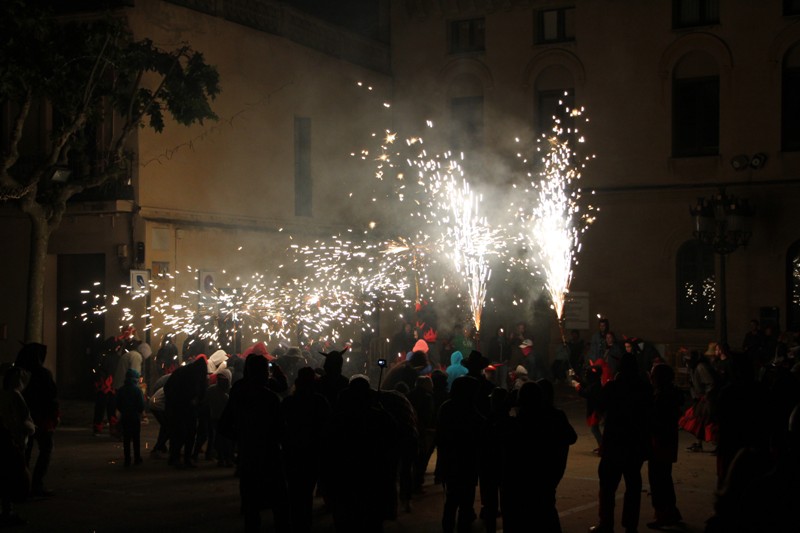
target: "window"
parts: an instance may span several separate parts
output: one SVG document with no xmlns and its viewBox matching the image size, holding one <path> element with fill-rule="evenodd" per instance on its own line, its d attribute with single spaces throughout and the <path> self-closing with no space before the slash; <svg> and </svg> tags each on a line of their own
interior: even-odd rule
<svg viewBox="0 0 800 533">
<path fill-rule="evenodd" d="M 464 97 L 455 97 L 451 99 L 451 109 L 452 127 L 451 131 L 453 132 L 452 144 L 455 149 L 462 150 L 479 149 L 483 143 L 483 96 L 466 96 Z"/>
<path fill-rule="evenodd" d="M 312 212 L 312 186 L 311 163 L 311 119 L 306 117 L 295 117 L 294 132 L 295 166 L 295 216 L 311 216 Z"/>
<path fill-rule="evenodd" d="M 781 144 L 783 151 L 800 151 L 800 45 L 796 45 L 785 57 L 782 71 Z"/>
<path fill-rule="evenodd" d="M 485 18 L 470 19 L 450 22 L 450 53 L 458 53 L 481 52 L 485 50 Z"/>
<path fill-rule="evenodd" d="M 673 28 L 683 28 L 699 26 L 711 25 L 719 23 L 719 0 L 673 0 Z"/>
<path fill-rule="evenodd" d="M 692 240 L 684 243 L 678 250 L 676 263 L 677 317 L 677 327 L 689 329 L 713 329 L 715 325 L 715 311 L 716 295 L 714 263 L 714 253 L 709 247 L 696 240 Z"/>
<path fill-rule="evenodd" d="M 536 14 L 536 43 L 545 43 L 571 41 L 575 39 L 575 7 L 565 7 L 563 8 L 539 11 Z"/>
<path fill-rule="evenodd" d="M 553 128 L 555 119 L 559 119 L 564 126 L 568 128 L 572 128 L 574 124 L 574 118 L 567 115 L 567 109 L 572 109 L 574 105 L 574 95 L 570 89 L 556 89 L 554 90 L 543 90 L 537 91 L 535 104 L 536 108 L 536 116 L 535 125 L 537 134 L 543 134 L 550 135 Z"/>
<path fill-rule="evenodd" d="M 715 76 L 700 78 L 674 80 L 673 89 L 673 157 L 683 157 L 713 155 L 719 154 L 719 78 Z"/>
<path fill-rule="evenodd" d="M 787 253 L 786 271 L 787 275 L 787 331 L 800 331 L 800 239 L 791 245 Z"/>
<path fill-rule="evenodd" d="M 796 15 L 800 15 L 800 0 L 783 0 L 783 13 L 785 16 Z"/>
</svg>

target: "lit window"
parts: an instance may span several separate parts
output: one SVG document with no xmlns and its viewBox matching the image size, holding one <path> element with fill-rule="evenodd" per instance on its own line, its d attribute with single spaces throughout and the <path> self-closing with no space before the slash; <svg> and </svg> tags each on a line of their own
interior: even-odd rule
<svg viewBox="0 0 800 533">
<path fill-rule="evenodd" d="M 800 241 L 797 241 L 789 247 L 787 255 L 787 288 L 788 292 L 787 297 L 787 329 L 790 331 L 800 331 Z"/>
<path fill-rule="evenodd" d="M 715 325 L 715 305 L 716 301 L 714 259 L 714 253 L 709 247 L 696 240 L 692 240 L 684 243 L 678 250 L 676 263 L 677 317 L 677 327 L 688 329 L 713 329 Z"/>
</svg>

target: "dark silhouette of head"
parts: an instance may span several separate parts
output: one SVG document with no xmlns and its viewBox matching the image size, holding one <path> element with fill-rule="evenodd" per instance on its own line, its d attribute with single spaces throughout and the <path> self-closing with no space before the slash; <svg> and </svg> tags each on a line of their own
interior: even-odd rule
<svg viewBox="0 0 800 533">
<path fill-rule="evenodd" d="M 518 400 L 519 411 L 520 415 L 538 412 L 544 408 L 545 404 L 544 394 L 538 383 L 530 381 L 523 384 L 519 391 Z"/>
<path fill-rule="evenodd" d="M 299 392 L 313 391 L 313 389 L 316 379 L 316 374 L 313 368 L 306 366 L 299 369 L 295 381 L 295 390 Z"/>
<path fill-rule="evenodd" d="M 45 360 L 47 351 L 47 346 L 39 343 L 32 342 L 24 344 L 18 353 L 15 364 L 25 370 L 32 371 L 42 366 Z"/>
<path fill-rule="evenodd" d="M 453 381 L 450 391 L 450 399 L 457 402 L 474 403 L 479 387 L 479 382 L 474 378 L 470 376 L 461 376 Z"/>
<path fill-rule="evenodd" d="M 631 353 L 625 352 L 620 359 L 618 370 L 619 374 L 625 376 L 635 376 L 638 372 L 638 364 L 635 355 Z"/>
<path fill-rule="evenodd" d="M 433 392 L 433 382 L 430 376 L 418 376 L 416 380 L 415 379 L 414 389 L 420 389 L 430 393 Z"/>
<path fill-rule="evenodd" d="M 245 361 L 244 374 L 245 378 L 252 381 L 267 381 L 269 376 L 269 370 L 267 358 L 260 354 L 253 353 L 249 355 Z"/>
<path fill-rule="evenodd" d="M 462 361 L 462 366 L 466 367 L 470 376 L 476 377 L 480 376 L 481 372 L 490 364 L 489 360 L 476 350 L 472 350 L 467 358 Z"/>
<path fill-rule="evenodd" d="M 435 369 L 431 374 L 431 378 L 434 390 L 447 390 L 447 382 L 448 376 L 443 370 L 439 369 Z"/>
<path fill-rule="evenodd" d="M 650 379 L 652 384 L 656 390 L 662 390 L 673 384 L 675 376 L 673 369 L 669 365 L 663 364 L 657 364 L 651 369 Z"/>
<path fill-rule="evenodd" d="M 554 402 L 555 390 L 552 382 L 544 378 L 539 379 L 535 382 L 540 387 L 544 401 L 547 406 L 554 407 Z"/>
<path fill-rule="evenodd" d="M 343 355 L 344 351 L 332 351 L 328 353 L 320 352 L 321 354 L 325 356 L 325 361 L 323 364 L 323 368 L 327 375 L 341 375 L 344 361 Z"/>
<path fill-rule="evenodd" d="M 428 365 L 428 361 L 427 356 L 425 352 L 419 351 L 414 351 L 411 356 L 408 362 L 410 367 L 418 370 L 423 369 Z"/>
</svg>

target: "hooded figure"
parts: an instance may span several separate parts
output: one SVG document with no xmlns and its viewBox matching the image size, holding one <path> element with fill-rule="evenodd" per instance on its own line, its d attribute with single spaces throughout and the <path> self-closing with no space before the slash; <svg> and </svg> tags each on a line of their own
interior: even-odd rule
<svg viewBox="0 0 800 533">
<path fill-rule="evenodd" d="M 211 356 L 208 360 L 207 367 L 207 374 L 215 374 L 227 367 L 226 363 L 228 356 L 224 350 L 216 350 Z"/>
<path fill-rule="evenodd" d="M 456 351 L 451 354 L 450 363 L 446 370 L 448 377 L 448 390 L 450 390 L 454 381 L 459 377 L 467 375 L 468 369 L 462 365 L 463 355 L 460 351 Z"/>
<path fill-rule="evenodd" d="M 125 383 L 128 370 L 133 369 L 140 375 L 142 374 L 143 354 L 138 351 L 138 345 L 136 349 L 132 348 L 125 352 L 121 357 L 117 365 L 114 375 L 113 382 L 113 386 L 115 390 L 119 390 Z"/>
</svg>

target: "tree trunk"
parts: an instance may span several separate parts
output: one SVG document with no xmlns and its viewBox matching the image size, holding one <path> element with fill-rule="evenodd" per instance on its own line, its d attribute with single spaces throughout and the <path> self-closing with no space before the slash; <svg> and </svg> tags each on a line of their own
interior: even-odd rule
<svg viewBox="0 0 800 533">
<path fill-rule="evenodd" d="M 51 229 L 47 219 L 44 213 L 27 211 L 31 222 L 28 289 L 25 341 L 41 343 L 43 338 L 44 314 L 44 294 L 47 252 Z"/>
</svg>

